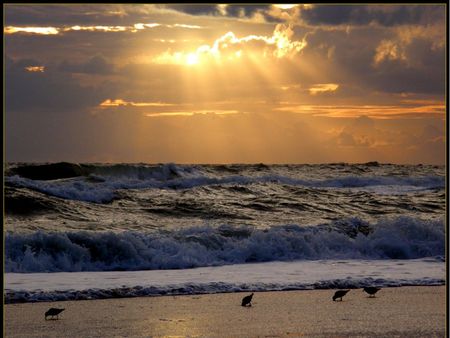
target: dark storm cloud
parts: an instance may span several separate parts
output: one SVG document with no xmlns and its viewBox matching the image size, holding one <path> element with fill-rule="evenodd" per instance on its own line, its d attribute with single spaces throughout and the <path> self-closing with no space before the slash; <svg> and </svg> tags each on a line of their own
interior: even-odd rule
<svg viewBox="0 0 450 338">
<path fill-rule="evenodd" d="M 42 63 L 37 60 L 28 59 L 14 60 L 7 58 L 6 66 L 5 93 L 6 100 L 5 105 L 6 111 L 11 112 L 17 111 L 26 113 L 43 112 L 55 113 L 74 112 L 96 106 L 104 100 L 115 93 L 114 85 L 104 85 L 100 87 L 86 86 L 81 85 L 69 75 L 64 73 L 47 68 Z M 30 66 L 44 66 L 44 72 L 30 72 L 25 69 Z"/>
<path fill-rule="evenodd" d="M 263 12 L 268 10 L 271 6 L 269 5 L 237 5 L 231 4 L 226 7 L 226 12 L 228 16 L 236 17 L 240 17 L 241 16 L 250 18 L 258 12 Z"/>
<path fill-rule="evenodd" d="M 388 5 L 371 6 L 359 5 L 316 5 L 310 8 L 306 8 L 301 11 L 301 18 L 307 23 L 313 25 L 366 25 L 372 23 L 376 23 L 383 26 L 389 26 L 423 24 L 432 24 L 439 20 L 441 21 L 445 19 L 445 7 L 442 5 L 410 5 L 406 6 Z"/>
<path fill-rule="evenodd" d="M 5 26 L 49 26 L 53 25 L 57 26 L 86 25 L 132 25 L 139 22 L 146 21 L 153 21 L 155 18 L 153 11 L 154 5 L 120 4 L 84 4 L 46 4 L 38 5 L 30 4 L 16 5 L 9 4 L 4 6 L 5 12 L 5 17 L 4 22 Z"/>
<path fill-rule="evenodd" d="M 220 15 L 221 13 L 218 5 L 196 4 L 174 4 L 170 5 L 159 5 L 162 7 L 175 10 L 181 12 L 192 15 Z"/>
<path fill-rule="evenodd" d="M 24 5 L 6 5 L 5 18 L 5 25 L 62 25 L 60 24 L 69 25 L 98 23 L 101 16 L 106 17 L 108 12 L 113 10 L 113 5 L 92 6 L 90 5 L 72 5 L 74 4 L 60 5 L 51 4 L 47 5 L 36 5 L 26 4 Z M 115 17 L 115 22 L 117 22 L 117 17 Z"/>
<path fill-rule="evenodd" d="M 445 91 L 445 72 L 441 70 L 445 69 L 445 51 L 444 47 L 434 47 L 432 41 L 422 38 L 415 38 L 409 44 L 404 47 L 404 52 L 405 60 L 398 59 L 392 60 L 386 59 L 374 67 L 373 63 L 370 71 L 361 75 L 377 90 L 395 93 L 408 92 L 412 93 L 443 94 Z"/>
<path fill-rule="evenodd" d="M 114 68 L 113 64 L 108 63 L 108 62 L 104 57 L 100 56 L 94 56 L 84 63 L 71 63 L 67 61 L 64 61 L 59 65 L 58 70 L 66 72 L 75 73 L 98 74 L 105 75 L 114 73 Z"/>
<path fill-rule="evenodd" d="M 344 83 L 351 87 L 380 92 L 391 93 L 421 93 L 443 95 L 445 88 L 445 72 L 441 71 L 445 68 L 445 47 L 437 43 L 444 42 L 436 38 L 427 36 L 426 31 L 420 32 L 419 36 L 411 36 L 407 41 L 401 40 L 395 31 L 386 28 L 376 29 L 366 27 L 346 32 L 342 30 L 331 31 L 323 29 L 318 29 L 313 33 L 309 34 L 307 39 L 308 45 L 303 51 L 302 59 L 312 64 L 321 64 L 328 67 L 329 73 L 324 67 L 323 83 Z M 393 44 L 396 49 L 397 57 L 387 57 L 377 63 L 376 61 L 377 50 L 384 40 Z M 339 72 L 332 72 L 338 68 Z"/>
<path fill-rule="evenodd" d="M 445 72 L 442 71 L 442 68 L 427 68 L 419 69 L 406 66 L 398 61 L 390 61 L 378 70 L 368 75 L 365 79 L 372 88 L 380 91 L 394 93 L 412 93 L 435 94 L 437 95 L 445 93 Z"/>
</svg>

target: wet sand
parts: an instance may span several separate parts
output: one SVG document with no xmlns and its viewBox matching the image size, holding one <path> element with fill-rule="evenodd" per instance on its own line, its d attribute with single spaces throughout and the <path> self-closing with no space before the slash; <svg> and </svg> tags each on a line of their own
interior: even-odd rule
<svg viewBox="0 0 450 338">
<path fill-rule="evenodd" d="M 230 337 L 445 337 L 446 290 L 444 286 L 412 287 L 384 288 L 378 293 L 376 298 L 370 298 L 360 289 L 353 289 L 340 301 L 333 302 L 331 298 L 335 290 L 317 290 L 266 292 L 255 293 L 251 307 L 241 307 L 241 299 L 248 293 L 236 293 L 182 296 L 172 296 L 76 301 L 12 304 L 4 305 L 4 336 L 9 337 Z M 58 320 L 44 320 L 44 313 L 51 307 L 66 308 Z"/>
</svg>

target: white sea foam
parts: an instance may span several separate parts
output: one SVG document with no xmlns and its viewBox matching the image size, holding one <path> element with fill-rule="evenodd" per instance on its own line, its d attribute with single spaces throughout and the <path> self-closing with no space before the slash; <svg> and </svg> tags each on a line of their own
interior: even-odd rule
<svg viewBox="0 0 450 338">
<path fill-rule="evenodd" d="M 425 259 L 407 260 L 330 260 L 284 262 L 275 262 L 200 268 L 183 270 L 173 270 L 110 272 L 46 273 L 25 274 L 9 273 L 5 274 L 5 299 L 6 303 L 19 302 L 91 299 L 145 296 L 213 293 L 222 292 L 315 289 L 346 288 L 358 288 L 370 285 L 381 286 L 424 285 L 443 285 L 445 281 L 445 263 L 438 257 Z"/>
<path fill-rule="evenodd" d="M 411 259 L 445 254 L 445 237 L 444 222 L 436 220 L 423 220 L 406 217 L 401 217 L 393 219 L 385 219 L 371 225 L 357 218 L 316 226 L 301 227 L 297 225 L 275 226 L 268 229 L 257 229 L 250 227 L 223 226 L 219 227 L 206 226 L 190 227 L 172 231 L 152 232 L 64 232 L 20 234 L 7 233 L 5 237 L 5 272 L 41 272 L 178 269 L 258 262 L 329 259 Z"/>
</svg>

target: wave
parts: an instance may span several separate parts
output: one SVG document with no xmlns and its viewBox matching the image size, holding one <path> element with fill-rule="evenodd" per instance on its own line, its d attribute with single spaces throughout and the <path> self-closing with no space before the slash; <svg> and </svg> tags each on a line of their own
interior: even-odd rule
<svg viewBox="0 0 450 338">
<path fill-rule="evenodd" d="M 172 163 L 155 165 L 145 164 L 83 164 L 63 162 L 58 163 L 36 164 L 10 164 L 7 170 L 7 175 L 12 176 L 16 175 L 33 180 L 53 180 L 76 177 L 94 175 L 125 177 L 132 177 L 140 179 L 150 178 L 169 179 L 178 176 L 184 172 L 188 172 L 194 169 L 192 166 L 178 166 Z"/>
<path fill-rule="evenodd" d="M 257 229 L 250 227 L 225 225 L 218 227 L 204 226 L 145 233 L 128 231 L 119 233 L 107 232 L 57 232 L 53 233 L 37 232 L 26 234 L 6 233 L 5 238 L 5 272 L 117 271 L 179 269 L 259 262 L 329 259 L 410 259 L 434 256 L 441 256 L 445 254 L 445 233 L 443 220 L 424 220 L 408 217 L 381 220 L 374 224 L 370 224 L 358 218 L 354 218 L 317 226 L 302 227 L 297 225 L 276 226 L 265 229 Z"/>
<path fill-rule="evenodd" d="M 58 163 L 40 164 L 17 165 L 13 165 L 8 168 L 7 173 L 9 175 L 19 175 L 19 176 L 35 180 L 51 180 L 58 179 L 88 175 L 89 173 L 86 166 L 81 165 L 73 163 L 63 162 Z"/>
<path fill-rule="evenodd" d="M 356 289 L 376 285 L 380 287 L 423 286 L 434 286 L 445 285 L 445 280 L 437 278 L 433 279 L 428 278 L 424 279 L 400 280 L 385 278 L 379 278 L 375 279 L 368 277 L 357 279 L 336 279 L 314 282 L 316 283 L 290 283 L 286 284 L 272 283 L 257 283 L 253 284 L 245 283 L 227 283 L 221 282 L 199 283 L 187 283 L 159 286 L 140 286 L 113 288 L 97 288 L 81 290 L 47 291 L 5 291 L 4 299 L 6 304 L 32 302 L 64 301 L 75 300 L 86 300 L 153 296 L 178 295 L 188 295 L 241 292 L 291 291 L 296 290 L 331 289 Z"/>
<path fill-rule="evenodd" d="M 223 166 L 196 166 L 168 164 L 160 165 L 139 165 L 119 164 L 115 165 L 73 165 L 83 171 L 83 175 L 61 178 L 60 174 L 58 179 L 36 179 L 21 175 L 19 170 L 11 168 L 5 180 L 8 186 L 27 188 L 60 198 L 97 203 L 108 203 L 120 197 L 119 190 L 126 189 L 189 189 L 205 186 L 225 186 L 234 187 L 247 186 L 253 184 L 274 184 L 322 189 L 356 188 L 374 190 L 378 193 L 397 194 L 412 191 L 445 188 L 445 177 L 428 171 L 422 176 L 400 176 L 396 174 L 356 175 L 350 175 L 320 179 L 303 178 L 306 174 L 301 172 L 307 167 L 276 166 L 227 166 L 224 170 Z"/>
<path fill-rule="evenodd" d="M 6 187 L 5 190 L 4 200 L 5 206 L 5 213 L 10 214 L 21 215 L 44 214 L 58 209 L 54 202 L 49 198 L 42 194 L 22 188 Z"/>
</svg>

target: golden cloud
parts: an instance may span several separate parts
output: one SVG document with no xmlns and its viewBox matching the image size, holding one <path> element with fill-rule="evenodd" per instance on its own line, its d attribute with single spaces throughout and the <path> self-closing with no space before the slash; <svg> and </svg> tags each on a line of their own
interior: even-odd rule
<svg viewBox="0 0 450 338">
<path fill-rule="evenodd" d="M 338 84 L 328 83 L 326 84 L 317 84 L 309 88 L 309 91 L 311 95 L 314 95 L 327 92 L 333 92 L 337 90 L 339 86 Z"/>
<path fill-rule="evenodd" d="M 382 40 L 377 47 L 375 55 L 374 54 L 373 65 L 378 66 L 382 61 L 386 60 L 390 61 L 399 60 L 407 63 L 411 60 L 408 60 L 407 49 L 416 39 L 421 39 L 430 41 L 432 50 L 440 49 L 445 47 L 445 32 L 441 29 L 441 25 L 429 25 L 425 26 L 401 26 L 393 29 L 394 35 L 390 40 Z"/>
<path fill-rule="evenodd" d="M 296 4 L 275 4 L 272 6 L 282 9 L 290 9 L 300 5 Z"/>
<path fill-rule="evenodd" d="M 29 72 L 43 72 L 45 71 L 45 67 L 43 66 L 29 66 L 24 68 Z"/>
<path fill-rule="evenodd" d="M 179 51 L 175 52 L 167 51 L 153 58 L 153 62 L 161 64 L 178 64 L 191 65 L 196 64 L 206 59 L 214 58 L 215 60 L 228 59 L 239 59 L 247 50 L 251 52 L 259 50 L 265 56 L 272 56 L 277 58 L 290 57 L 300 52 L 307 45 L 306 40 L 296 41 L 292 39 L 294 33 L 291 26 L 279 24 L 275 29 L 272 36 L 250 35 L 239 38 L 231 31 L 216 39 L 212 45 L 202 45 L 192 52 Z"/>
<path fill-rule="evenodd" d="M 177 27 L 189 29 L 202 29 L 202 26 L 195 25 L 181 24 L 176 24 L 172 25 L 166 25 L 166 27 L 170 28 Z"/>
<path fill-rule="evenodd" d="M 377 65 L 384 60 L 406 60 L 406 56 L 403 47 L 399 44 L 393 41 L 385 40 L 382 40 L 376 49 L 376 53 L 374 57 L 374 64 Z"/>
<path fill-rule="evenodd" d="M 144 107 L 159 107 L 172 106 L 174 105 L 169 103 L 153 102 L 136 102 L 126 101 L 121 99 L 117 99 L 111 100 L 112 99 L 107 99 L 100 104 L 100 107 L 104 108 L 113 107 L 125 106 Z"/>
<path fill-rule="evenodd" d="M 72 31 L 70 30 L 77 31 L 93 31 L 114 32 L 121 32 L 129 30 L 130 27 L 126 26 L 80 26 L 76 25 L 78 26 L 74 26 L 67 28 L 65 28 L 64 31 Z"/>
<path fill-rule="evenodd" d="M 419 104 L 415 105 L 412 102 L 408 101 L 407 105 L 290 105 L 288 104 L 283 107 L 275 108 L 276 111 L 281 111 L 304 114 L 309 114 L 315 116 L 323 116 L 340 118 L 344 117 L 367 116 L 374 119 L 383 119 L 402 118 L 402 116 L 410 118 L 413 116 L 417 118 L 429 117 L 431 115 L 444 115 L 446 111 L 445 104 L 434 101 L 413 102 Z"/>
<path fill-rule="evenodd" d="M 207 110 L 199 110 L 197 111 L 185 111 L 169 112 L 149 113 L 145 114 L 145 116 L 150 117 L 175 117 L 184 116 L 205 115 L 225 115 L 238 114 L 239 112 L 235 110 L 213 110 L 215 111 Z"/>
<path fill-rule="evenodd" d="M 56 35 L 62 32 L 77 31 L 87 31 L 94 32 L 92 31 L 111 32 L 127 32 L 125 31 L 134 32 L 150 28 L 161 27 L 159 26 L 170 28 L 199 29 L 204 28 L 198 25 L 180 24 L 176 24 L 168 25 L 157 23 L 137 23 L 131 26 L 108 26 L 104 25 L 88 26 L 79 26 L 81 25 L 58 27 L 24 27 L 8 26 L 4 28 L 4 34 L 27 33 L 47 35 Z"/>
<path fill-rule="evenodd" d="M 54 27 L 20 27 L 8 26 L 4 28 L 4 34 L 25 33 L 37 34 L 48 35 L 54 35 L 59 33 L 59 29 Z"/>
</svg>

